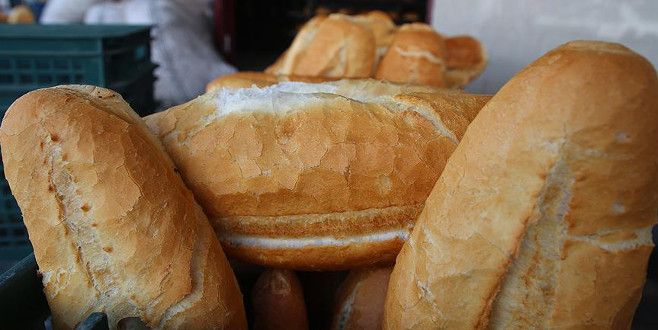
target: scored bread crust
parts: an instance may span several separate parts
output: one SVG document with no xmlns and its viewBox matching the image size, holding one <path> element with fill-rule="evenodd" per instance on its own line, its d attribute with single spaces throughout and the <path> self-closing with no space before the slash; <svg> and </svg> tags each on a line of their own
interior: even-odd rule
<svg viewBox="0 0 658 330">
<path fill-rule="evenodd" d="M 403 24 L 395 35 L 393 41 L 377 67 L 375 78 L 395 82 L 403 82 L 428 85 L 441 88 L 446 86 L 444 75 L 446 71 L 446 65 L 445 61 L 446 51 L 443 37 L 433 30 L 429 25 L 422 23 Z"/>
<path fill-rule="evenodd" d="M 376 330 L 381 329 L 383 319 L 384 307 L 384 301 L 392 267 L 385 267 L 383 268 L 364 268 L 351 270 L 346 278 L 341 285 L 337 294 L 337 301 L 330 329 L 335 330 Z"/>
<path fill-rule="evenodd" d="M 658 136 L 658 83 L 655 70 L 647 60 L 620 45 L 600 42 L 574 41 L 553 50 L 520 72 L 495 95 L 469 127 L 428 199 L 411 236 L 402 249 L 390 280 L 385 309 L 385 329 L 457 328 L 462 329 L 573 329 L 577 328 L 628 329 L 641 294 L 649 255 L 652 249 L 651 228 L 655 223 L 658 206 L 658 156 L 653 149 Z"/>
<path fill-rule="evenodd" d="M 209 329 L 246 329 L 246 321 L 240 291 L 226 258 L 203 212 L 174 170 L 173 164 L 158 141 L 120 95 L 110 90 L 89 86 L 70 85 L 32 91 L 16 100 L 3 119 L 0 135 L 5 174 L 21 209 L 39 268 L 55 328 L 72 329 L 91 312 L 106 312 L 111 329 L 123 318 L 139 317 L 152 328 Z"/>
<path fill-rule="evenodd" d="M 286 75 L 278 75 L 262 72 L 243 71 L 230 74 L 219 77 L 207 84 L 206 88 L 206 92 L 217 90 L 223 88 L 247 88 L 255 86 L 260 88 L 270 86 L 280 82 L 294 81 L 301 82 L 318 83 L 338 80 L 335 78 L 304 76 Z"/>
<path fill-rule="evenodd" d="M 325 84 L 283 83 L 263 89 L 219 90 L 145 119 L 150 128 L 163 142 L 186 182 L 200 202 L 229 254 L 269 266 L 302 269 L 343 269 L 361 264 L 390 263 L 420 211 L 426 197 L 469 122 L 490 97 L 438 90 L 423 86 L 406 86 L 369 80 L 353 81 L 344 80 Z M 368 245 L 379 250 L 368 250 Z"/>
</svg>

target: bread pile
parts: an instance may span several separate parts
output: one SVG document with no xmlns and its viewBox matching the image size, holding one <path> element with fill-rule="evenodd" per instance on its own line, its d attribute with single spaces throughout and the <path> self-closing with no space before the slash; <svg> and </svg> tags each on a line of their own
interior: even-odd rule
<svg viewBox="0 0 658 330">
<path fill-rule="evenodd" d="M 275 63 L 267 68 L 266 72 L 277 75 L 290 75 L 335 78 L 366 78 L 370 77 L 393 82 L 421 84 L 442 88 L 463 88 L 484 70 L 488 58 L 481 43 L 469 36 L 447 37 L 436 33 L 429 25 L 422 23 L 404 24 L 398 28 L 386 13 L 375 11 L 364 15 L 351 16 L 340 14 L 314 17 L 302 27 L 291 45 Z"/>
<path fill-rule="evenodd" d="M 140 120 L 118 94 L 97 87 L 65 86 L 31 92 L 15 102 L 4 118 L 0 132 L 3 159 L 8 180 L 24 214 L 56 327 L 71 328 L 93 310 L 108 313 L 112 329 L 125 317 L 138 317 L 152 328 L 245 329 L 247 314 L 254 329 L 292 328 L 375 329 L 538 329 L 571 328 L 628 329 L 644 284 L 648 257 L 652 250 L 651 231 L 658 213 L 658 157 L 652 145 L 658 138 L 658 76 L 649 61 L 619 44 L 577 40 L 554 49 L 517 74 L 494 97 L 365 79 L 313 83 L 282 76 L 249 73 L 223 78 L 198 99 Z M 332 270 L 352 269 L 337 294 L 333 317 L 318 325 L 311 317 L 318 299 L 331 303 L 316 284 L 290 270 Z M 246 314 L 236 279 L 222 251 L 236 260 L 267 267 L 250 291 Z"/>
</svg>

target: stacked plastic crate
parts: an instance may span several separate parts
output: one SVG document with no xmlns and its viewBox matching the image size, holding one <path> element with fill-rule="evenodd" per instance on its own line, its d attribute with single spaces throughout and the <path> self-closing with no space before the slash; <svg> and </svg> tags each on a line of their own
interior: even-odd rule
<svg viewBox="0 0 658 330">
<path fill-rule="evenodd" d="M 65 84 L 86 84 L 106 87 L 119 92 L 134 109 L 142 116 L 152 113 L 155 107 L 153 96 L 154 70 L 156 66 L 151 62 L 150 45 L 150 26 L 100 26 L 78 25 L 55 26 L 51 25 L 0 25 L 0 115 L 4 116 L 7 109 L 15 99 L 28 92 L 35 89 Z M 31 248 L 19 209 L 12 195 L 4 175 L 4 169 L 0 165 L 0 261 L 20 260 L 30 252 Z"/>
</svg>

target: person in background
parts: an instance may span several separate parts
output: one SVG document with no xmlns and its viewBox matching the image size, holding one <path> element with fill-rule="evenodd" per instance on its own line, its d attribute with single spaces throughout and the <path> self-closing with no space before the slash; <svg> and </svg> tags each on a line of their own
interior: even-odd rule
<svg viewBox="0 0 658 330">
<path fill-rule="evenodd" d="M 132 0 L 118 1 L 96 0 L 48 0 L 41 17 L 41 24 L 73 24 L 77 23 L 94 24 L 138 24 L 153 25 L 152 59 L 159 67 L 154 71 L 157 78 L 155 85 L 155 98 L 160 104 L 161 109 L 184 103 L 205 92 L 206 84 L 217 77 L 236 72 L 235 68 L 224 61 L 213 45 L 212 32 L 212 12 L 210 4 L 207 0 Z"/>
</svg>

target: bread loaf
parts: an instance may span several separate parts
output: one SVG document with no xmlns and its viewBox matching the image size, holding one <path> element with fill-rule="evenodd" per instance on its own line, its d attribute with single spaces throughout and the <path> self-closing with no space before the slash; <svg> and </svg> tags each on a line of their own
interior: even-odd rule
<svg viewBox="0 0 658 330">
<path fill-rule="evenodd" d="M 307 49 L 317 33 L 320 25 L 326 18 L 324 15 L 318 15 L 305 23 L 297 34 L 290 47 L 278 58 L 276 62 L 265 70 L 265 72 L 278 75 L 292 75 L 295 67 L 306 53 Z"/>
<path fill-rule="evenodd" d="M 385 308 L 385 329 L 628 329 L 640 297 L 646 274 L 647 260 L 652 248 L 651 231 L 658 209 L 658 154 L 654 151 L 658 135 L 658 83 L 655 70 L 647 60 L 619 44 L 576 40 L 551 51 L 516 75 L 492 98 L 469 127 L 429 197 L 410 238 L 402 249 L 391 277 Z"/>
<path fill-rule="evenodd" d="M 343 78 L 365 78 L 370 77 L 375 65 L 376 45 L 375 37 L 370 26 L 350 16 L 339 14 L 332 14 L 326 19 L 322 21 L 304 53 L 300 55 L 299 62 L 293 66 L 291 74 L 295 75 Z M 285 70 L 282 74 L 288 74 Z"/>
<path fill-rule="evenodd" d="M 331 326 L 331 330 L 378 330 L 382 328 L 384 309 L 384 302 L 392 267 L 386 267 L 384 268 L 365 268 L 352 270 L 341 286 L 338 295 L 335 314 Z"/>
<path fill-rule="evenodd" d="M 390 47 L 377 67 L 375 78 L 395 82 L 421 84 L 437 87 L 446 87 L 444 76 L 446 69 L 446 51 L 443 37 L 434 31 L 431 26 L 423 23 L 404 24 L 395 35 Z"/>
<path fill-rule="evenodd" d="M 295 38 L 291 46 L 273 65 L 266 69 L 266 72 L 279 75 L 290 75 L 347 78 L 363 78 L 370 77 L 375 65 L 376 43 L 372 28 L 366 22 L 347 15 L 339 14 L 332 14 L 327 17 L 317 16 L 305 24 Z"/>
<path fill-rule="evenodd" d="M 387 264 L 392 262 L 449 156 L 469 123 L 489 97 L 439 90 L 423 86 L 406 86 L 368 80 L 328 82 L 323 84 L 283 83 L 266 88 L 224 89 L 211 92 L 183 105 L 150 116 L 145 119 L 149 127 L 161 140 L 210 219 L 228 254 L 245 261 L 280 268 L 319 270 L 339 270 L 361 265 Z"/>
<path fill-rule="evenodd" d="M 463 88 L 480 75 L 484 70 L 488 61 L 486 50 L 480 42 L 474 38 L 469 36 L 458 36 L 445 38 L 446 60 L 446 70 L 444 77 L 446 87 L 451 88 Z"/>
<path fill-rule="evenodd" d="M 281 329 L 294 330 L 308 330 L 308 321 L 302 288 L 300 283 L 294 271 L 277 269 L 270 269 L 261 274 L 252 291 L 252 303 L 254 311 L 254 317 L 252 326 L 254 330 L 277 330 Z"/>
<path fill-rule="evenodd" d="M 90 86 L 70 85 L 32 91 L 15 101 L 5 115 L 0 132 L 5 174 L 22 212 L 39 268 L 55 329 L 71 329 L 92 312 L 106 312 L 112 330 L 122 318 L 138 317 L 154 329 L 246 329 L 246 321 L 240 292 L 230 267 L 206 217 L 175 171 L 173 164 L 161 145 L 120 95 L 109 90 Z"/>
</svg>

